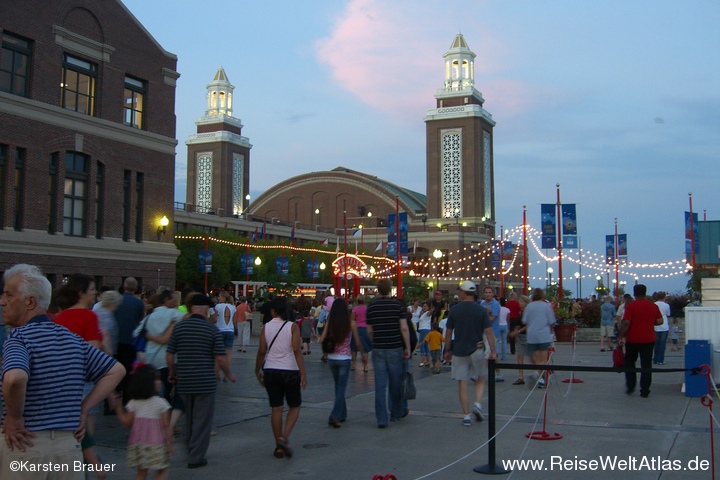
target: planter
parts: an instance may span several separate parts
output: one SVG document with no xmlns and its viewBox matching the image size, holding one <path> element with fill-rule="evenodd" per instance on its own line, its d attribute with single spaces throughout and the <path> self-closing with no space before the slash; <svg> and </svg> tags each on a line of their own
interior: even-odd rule
<svg viewBox="0 0 720 480">
<path fill-rule="evenodd" d="M 577 329 L 577 325 L 571 324 L 560 324 L 556 325 L 554 330 L 557 342 L 571 342 L 572 340 L 573 332 Z"/>
</svg>

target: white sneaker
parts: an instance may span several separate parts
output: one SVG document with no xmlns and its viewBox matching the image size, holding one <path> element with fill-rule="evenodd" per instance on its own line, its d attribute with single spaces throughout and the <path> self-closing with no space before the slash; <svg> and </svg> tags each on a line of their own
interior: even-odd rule
<svg viewBox="0 0 720 480">
<path fill-rule="evenodd" d="M 473 409 L 473 413 L 475 417 L 476 421 L 480 422 L 484 420 L 484 416 L 483 414 L 481 405 L 477 403 L 476 402 Z"/>
<path fill-rule="evenodd" d="M 423 363 L 420 363 L 419 365 L 420 367 L 424 367 L 425 365 L 424 361 Z"/>
<path fill-rule="evenodd" d="M 545 388 L 546 385 L 545 380 L 544 378 L 540 378 L 537 383 L 538 388 Z"/>
<path fill-rule="evenodd" d="M 471 417 L 468 415 L 467 417 L 466 415 L 462 421 L 462 425 L 468 427 L 470 427 L 472 423 L 471 422 Z"/>
</svg>

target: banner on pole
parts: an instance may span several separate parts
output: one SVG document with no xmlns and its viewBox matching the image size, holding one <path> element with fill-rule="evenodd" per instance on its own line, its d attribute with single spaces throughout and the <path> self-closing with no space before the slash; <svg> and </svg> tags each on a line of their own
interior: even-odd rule
<svg viewBox="0 0 720 480">
<path fill-rule="evenodd" d="M 491 265 L 493 269 L 500 269 L 501 261 L 501 242 L 497 240 L 493 240 L 492 244 L 491 259 Z"/>
<path fill-rule="evenodd" d="M 276 258 L 276 273 L 284 275 L 287 275 L 289 271 L 289 258 L 285 256 L 281 256 Z"/>
<path fill-rule="evenodd" d="M 623 265 L 627 263 L 627 254 L 628 256 L 627 247 L 627 234 L 618 234 L 618 251 L 619 265 Z"/>
<path fill-rule="evenodd" d="M 315 279 L 319 278 L 319 260 L 310 260 L 308 261 L 307 262 L 307 276 L 310 278 Z"/>
<path fill-rule="evenodd" d="M 606 249 L 605 247 L 606 255 L 606 264 L 614 264 L 615 258 L 615 239 L 614 235 L 606 235 Z"/>
<path fill-rule="evenodd" d="M 253 272 L 254 258 L 254 254 L 240 254 L 240 275 L 251 275 Z"/>
<path fill-rule="evenodd" d="M 408 216 L 407 212 L 400 212 L 399 215 L 400 249 L 400 254 L 409 254 L 408 245 Z M 392 213 L 388 215 L 387 231 L 388 235 L 388 244 L 387 255 L 393 257 L 396 255 L 396 234 L 395 229 L 396 213 Z"/>
<path fill-rule="evenodd" d="M 514 248 L 512 242 L 510 241 L 505 241 L 503 247 L 503 260 L 506 261 L 512 261 L 514 252 Z"/>
<path fill-rule="evenodd" d="M 699 252 L 700 247 L 699 240 L 699 224 L 698 213 L 692 213 L 692 229 L 691 227 L 690 216 L 690 212 L 685 212 L 685 254 L 691 255 L 693 250 L 692 247 L 692 242 L 693 234 L 694 232 L 695 246 L 695 253 Z"/>
<path fill-rule="evenodd" d="M 212 273 L 212 250 L 199 250 L 198 255 L 199 269 L 200 273 Z"/>
<path fill-rule="evenodd" d="M 555 211 L 556 205 L 552 204 L 541 204 L 541 233 L 542 243 L 541 248 L 546 249 L 557 248 L 556 227 L 556 215 Z"/>
<path fill-rule="evenodd" d="M 577 233 L 577 229 L 576 204 L 564 204 L 561 206 L 562 220 L 563 248 L 573 249 L 578 248 Z"/>
</svg>

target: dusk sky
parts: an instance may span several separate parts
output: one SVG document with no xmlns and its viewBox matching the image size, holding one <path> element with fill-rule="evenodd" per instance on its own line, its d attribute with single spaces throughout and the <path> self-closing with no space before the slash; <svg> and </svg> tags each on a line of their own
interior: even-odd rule
<svg viewBox="0 0 720 480">
<path fill-rule="evenodd" d="M 688 192 L 692 192 L 694 210 L 709 220 L 719 220 L 720 95 L 720 2 L 708 0 L 576 1 L 505 1 L 331 0 L 250 2 L 225 0 L 123 0 L 128 8 L 166 50 L 178 55 L 177 124 L 176 201 L 185 202 L 186 140 L 195 130 L 194 121 L 204 114 L 206 87 L 221 64 L 234 87 L 234 116 L 240 118 L 251 144 L 250 186 L 252 198 L 290 176 L 344 166 L 368 173 L 425 194 L 425 113 L 435 106 L 434 92 L 444 84 L 443 57 L 459 31 L 475 54 L 475 84 L 497 124 L 493 132 L 497 228 L 512 229 L 522 223 L 522 205 L 527 205 L 529 225 L 540 229 L 540 203 L 555 203 L 556 183 L 560 183 L 563 203 L 577 203 L 578 229 L 584 251 L 603 257 L 605 235 L 614 233 L 614 219 L 618 218 L 619 232 L 628 234 L 628 261 L 635 263 L 673 262 L 672 269 L 636 268 L 620 277 L 631 285 L 637 274 L 650 290 L 683 291 L 688 278 L 683 274 L 660 279 L 643 276 L 678 272 L 675 262 L 684 258 L 683 212 L 689 209 Z M 545 277 L 545 261 L 531 248 L 531 276 Z M 583 296 L 595 286 L 595 272 L 583 267 Z M 578 267 L 566 261 L 563 274 L 569 279 Z M 565 287 L 575 293 L 575 280 L 565 280 Z"/>
</svg>

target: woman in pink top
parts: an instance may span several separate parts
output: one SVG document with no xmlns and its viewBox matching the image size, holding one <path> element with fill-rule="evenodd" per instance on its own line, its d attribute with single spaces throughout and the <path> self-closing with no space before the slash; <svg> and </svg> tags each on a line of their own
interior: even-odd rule
<svg viewBox="0 0 720 480">
<path fill-rule="evenodd" d="M 351 360 L 351 352 L 350 343 L 353 338 L 358 349 L 362 352 L 363 348 L 360 342 L 357 327 L 354 321 L 350 320 L 348 306 L 344 299 L 339 298 L 334 301 L 326 322 L 326 326 L 319 341 L 328 355 L 328 364 L 332 373 L 335 385 L 335 398 L 334 405 L 327 423 L 334 428 L 340 428 L 340 422 L 345 422 L 347 415 L 347 409 L 345 399 L 345 393 L 348 380 Z"/>
<path fill-rule="evenodd" d="M 359 337 L 363 347 L 361 354 L 364 372 L 368 372 L 368 354 L 372 349 L 372 342 L 367 332 L 367 324 L 366 317 L 367 307 L 365 304 L 365 299 L 363 295 L 359 295 L 356 299 L 357 305 L 353 308 L 350 319 L 356 323 Z M 358 350 L 354 342 L 351 343 L 352 351 L 351 370 L 356 370 L 355 366 Z"/>
</svg>

